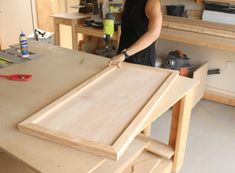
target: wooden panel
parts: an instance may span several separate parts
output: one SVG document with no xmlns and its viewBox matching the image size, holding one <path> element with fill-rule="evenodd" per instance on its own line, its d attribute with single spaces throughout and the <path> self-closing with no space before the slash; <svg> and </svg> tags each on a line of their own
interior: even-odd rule
<svg viewBox="0 0 235 173">
<path fill-rule="evenodd" d="M 28 133 L 72 147 L 87 151 L 113 159 L 119 159 L 132 141 L 143 129 L 144 125 L 147 121 L 155 107 L 157 106 L 168 89 L 174 82 L 178 75 L 178 72 L 150 67 L 124 63 L 122 68 L 109 67 L 86 82 L 76 88 L 64 96 L 35 114 L 23 122 L 19 124 L 19 129 Z"/>
<path fill-rule="evenodd" d="M 172 171 L 174 172 L 178 172 L 181 168 L 183 164 L 186 146 L 187 137 L 188 133 L 189 126 L 191 114 L 192 104 L 192 98 L 194 89 L 191 89 L 185 96 L 185 97 L 175 104 L 173 108 L 172 115 L 171 129 L 170 134 L 169 145 L 171 145 L 175 151 L 174 157 L 173 158 L 173 162 Z"/>
<path fill-rule="evenodd" d="M 205 63 L 205 64 L 201 66 L 195 71 L 194 70 L 193 77 L 193 78 L 199 81 L 200 81 L 199 85 L 196 86 L 194 91 L 193 102 L 193 107 L 201 100 L 204 95 L 206 87 L 206 83 L 208 68 L 208 63 Z"/>
<path fill-rule="evenodd" d="M 207 1 L 217 2 L 228 3 L 235 4 L 235 0 L 205 0 Z M 203 0 L 203 1 L 204 1 L 204 0 Z"/>
<path fill-rule="evenodd" d="M 76 12 L 72 12 L 74 13 L 63 13 L 55 14 L 51 15 L 52 17 L 64 19 L 75 20 L 73 19 L 77 20 L 80 19 L 89 18 L 90 16 L 90 15 L 78 13 Z"/>
</svg>

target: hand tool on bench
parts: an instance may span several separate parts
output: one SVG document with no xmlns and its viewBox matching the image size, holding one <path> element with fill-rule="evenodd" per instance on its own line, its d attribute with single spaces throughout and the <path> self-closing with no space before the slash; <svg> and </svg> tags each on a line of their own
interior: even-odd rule
<svg viewBox="0 0 235 173">
<path fill-rule="evenodd" d="M 6 61 L 5 62 L 13 64 L 13 61 L 2 57 L 0 57 L 1 62 L 2 61 Z"/>
<path fill-rule="evenodd" d="M 28 74 L 15 74 L 11 75 L 0 75 L 0 77 L 2 77 L 10 80 L 19 81 L 27 81 L 31 79 L 32 75 Z"/>
</svg>

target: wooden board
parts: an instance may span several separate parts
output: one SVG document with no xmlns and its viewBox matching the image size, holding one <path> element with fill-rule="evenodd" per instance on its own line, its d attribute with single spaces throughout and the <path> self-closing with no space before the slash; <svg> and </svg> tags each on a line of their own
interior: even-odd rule
<svg viewBox="0 0 235 173">
<path fill-rule="evenodd" d="M 143 140 L 138 139 L 138 135 L 133 141 L 128 148 L 128 149 L 118 161 L 114 161 L 112 160 L 106 159 L 104 163 L 103 163 L 96 169 L 91 173 L 121 173 L 135 160 L 150 143 L 148 140 L 143 141 Z"/>
<path fill-rule="evenodd" d="M 225 104 L 232 106 L 235 106 L 235 97 L 233 96 L 225 95 L 208 89 L 207 88 L 203 97 L 205 99 L 213 101 L 220 103 Z"/>
<path fill-rule="evenodd" d="M 150 144 L 146 147 L 146 151 L 147 150 L 152 153 L 162 157 L 163 158 L 167 159 L 171 159 L 174 154 L 174 151 L 172 147 L 168 145 L 154 139 L 148 136 L 141 134 L 139 136 L 138 134 L 138 139 L 145 141 L 148 141 Z"/>
<path fill-rule="evenodd" d="M 122 172 L 125 173 L 153 173 L 154 170 L 162 160 L 162 158 L 154 154 L 147 151 L 143 151 L 135 161 L 128 167 Z"/>
<path fill-rule="evenodd" d="M 207 75 L 208 69 L 208 63 L 204 63 L 203 65 L 198 68 L 198 69 L 194 71 L 193 76 L 193 78 L 199 81 L 200 81 L 199 85 L 196 86 L 194 91 L 193 98 L 193 108 L 203 97 L 205 92 L 206 86 Z"/>
<path fill-rule="evenodd" d="M 44 0 L 36 0 L 36 4 L 37 18 L 37 22 L 38 26 L 37 27 L 44 30 L 48 32 L 53 32 L 53 19 L 49 16 L 51 15 L 53 10 L 53 6 L 52 1 Z"/>
<path fill-rule="evenodd" d="M 204 34 L 188 31 L 179 30 L 177 29 L 167 28 L 163 27 L 161 31 L 161 33 L 160 38 L 163 39 L 180 42 L 188 44 L 206 47 L 220 49 L 224 50 L 229 51 L 235 52 L 235 40 L 233 39 L 226 38 L 215 36 Z"/>
<path fill-rule="evenodd" d="M 162 69 L 138 65 L 124 63 L 121 68 L 109 67 L 62 97 L 19 124 L 19 129 L 24 132 L 52 141 L 65 145 L 112 159 L 118 160 L 125 151 L 134 138 L 143 130 L 143 127 L 169 88 L 178 76 L 178 72 Z"/>
<path fill-rule="evenodd" d="M 223 24 L 212 22 L 204 21 L 196 19 L 191 19 L 179 17 L 168 16 L 164 16 L 163 25 L 163 27 L 168 28 L 176 29 L 180 30 L 187 31 L 204 34 L 227 38 L 232 39 L 234 39 L 235 37 L 235 25 Z"/>
<path fill-rule="evenodd" d="M 153 173 L 171 173 L 172 167 L 172 160 L 171 160 L 166 159 L 162 160 L 158 166 L 153 170 Z"/>
</svg>

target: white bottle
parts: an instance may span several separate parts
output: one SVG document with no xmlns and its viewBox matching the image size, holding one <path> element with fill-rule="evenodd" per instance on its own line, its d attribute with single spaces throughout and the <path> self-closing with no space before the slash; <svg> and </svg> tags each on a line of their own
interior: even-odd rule
<svg viewBox="0 0 235 173">
<path fill-rule="evenodd" d="M 19 37 L 20 44 L 21 50 L 22 58 L 28 58 L 29 56 L 28 43 L 27 39 L 26 34 L 25 35 L 22 31 Z"/>
</svg>

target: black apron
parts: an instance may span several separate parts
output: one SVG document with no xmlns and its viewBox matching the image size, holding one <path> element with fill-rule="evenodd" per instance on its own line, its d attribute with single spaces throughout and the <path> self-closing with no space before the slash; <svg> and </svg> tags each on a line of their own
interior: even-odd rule
<svg viewBox="0 0 235 173">
<path fill-rule="evenodd" d="M 126 0 L 126 1 L 122 18 L 121 33 L 119 47 L 118 52 L 120 53 L 122 50 L 127 49 L 137 41 L 148 29 L 148 19 L 145 13 L 145 8 L 147 1 L 148 0 Z M 127 62 L 151 66 L 155 66 L 155 59 L 156 55 L 155 48 L 155 42 L 150 45 L 150 46 L 143 50 L 131 56 L 127 59 L 125 61 Z"/>
</svg>

